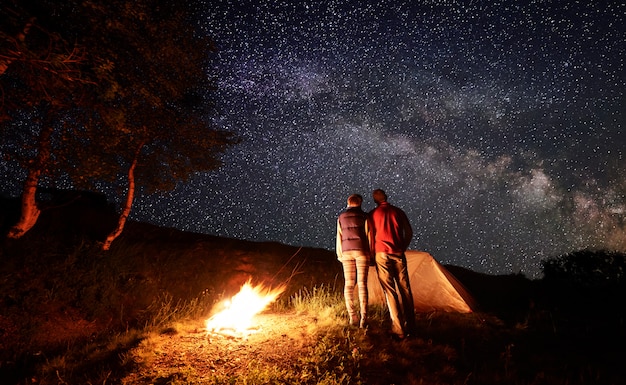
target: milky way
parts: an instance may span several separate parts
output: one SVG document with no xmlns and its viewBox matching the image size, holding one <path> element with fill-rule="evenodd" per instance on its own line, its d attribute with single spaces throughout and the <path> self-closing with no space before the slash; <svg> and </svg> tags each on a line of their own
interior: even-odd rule
<svg viewBox="0 0 626 385">
<path fill-rule="evenodd" d="M 374 208 L 370 191 L 380 187 L 387 192 L 390 202 L 406 210 L 416 233 L 410 248 L 428 251 L 439 261 L 493 274 L 523 273 L 532 278 L 540 275 L 540 260 L 581 249 L 626 250 L 624 157 L 626 22 L 626 6 L 619 2 L 483 1 L 376 1 L 292 1 L 211 1 L 197 11 L 200 29 L 214 39 L 219 49 L 211 73 L 218 77 L 218 91 L 213 95 L 217 110 L 212 119 L 217 127 L 237 133 L 243 141 L 223 156 L 224 167 L 213 173 L 199 176 L 166 195 L 138 196 L 132 217 L 186 230 L 236 238 L 333 249 L 337 217 L 351 192 L 363 194 L 365 210 Z"/>
</svg>

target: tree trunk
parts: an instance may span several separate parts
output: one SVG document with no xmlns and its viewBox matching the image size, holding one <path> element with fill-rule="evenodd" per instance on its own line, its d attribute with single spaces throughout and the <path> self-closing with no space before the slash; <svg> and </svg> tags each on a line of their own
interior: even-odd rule
<svg viewBox="0 0 626 385">
<path fill-rule="evenodd" d="M 18 239 L 34 226 L 41 214 L 36 202 L 36 191 L 38 182 L 44 166 L 48 161 L 50 154 L 50 138 L 52 131 L 51 125 L 49 128 L 44 127 L 40 134 L 39 145 L 40 151 L 29 169 L 22 193 L 21 200 L 21 215 L 19 221 L 9 230 L 7 238 Z M 24 43 L 25 38 L 34 22 L 35 18 L 31 18 L 25 25 L 22 32 L 18 33 L 14 40 L 16 50 L 8 52 L 15 55 L 2 56 L 0 59 L 0 76 L 4 74 L 11 63 L 22 55 L 20 46 Z"/>
<path fill-rule="evenodd" d="M 21 237 L 35 225 L 39 217 L 40 213 L 36 200 L 37 185 L 40 177 L 44 169 L 50 158 L 50 142 L 53 129 L 52 125 L 46 125 L 42 129 L 39 136 L 39 150 L 37 155 L 30 165 L 22 193 L 21 202 L 21 215 L 19 220 L 9 231 L 7 237 L 13 239 L 17 239 Z"/>
<path fill-rule="evenodd" d="M 109 250 L 112 242 L 122 233 L 127 219 L 130 213 L 135 191 L 135 178 L 134 173 L 138 160 L 140 152 L 143 146 L 143 142 L 139 147 L 132 162 L 128 172 L 128 190 L 125 204 L 118 220 L 117 226 L 107 237 L 102 246 L 102 250 Z"/>
</svg>

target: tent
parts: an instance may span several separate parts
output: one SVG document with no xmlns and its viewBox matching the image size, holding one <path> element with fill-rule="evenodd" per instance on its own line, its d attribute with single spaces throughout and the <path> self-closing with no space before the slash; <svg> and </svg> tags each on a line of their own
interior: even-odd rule
<svg viewBox="0 0 626 385">
<path fill-rule="evenodd" d="M 459 281 L 427 252 L 407 250 L 406 255 L 410 282 L 416 311 L 420 312 L 441 311 L 466 313 L 471 312 L 474 305 L 474 301 L 471 296 Z M 386 304 L 382 288 L 379 282 L 375 266 L 371 266 L 368 275 L 369 304 Z"/>
</svg>

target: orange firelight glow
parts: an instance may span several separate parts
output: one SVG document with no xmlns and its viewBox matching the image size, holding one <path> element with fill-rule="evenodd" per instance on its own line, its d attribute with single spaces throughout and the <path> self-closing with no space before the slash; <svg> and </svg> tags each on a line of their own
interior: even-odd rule
<svg viewBox="0 0 626 385">
<path fill-rule="evenodd" d="M 284 284 L 274 289 L 265 288 L 263 285 L 253 286 L 249 280 L 242 287 L 239 292 L 229 300 L 223 302 L 224 309 L 216 314 L 207 319 L 205 324 L 207 332 L 222 333 L 238 335 L 250 333 L 253 330 L 254 316 L 266 309 L 266 307 L 277 299 L 285 290 Z"/>
</svg>

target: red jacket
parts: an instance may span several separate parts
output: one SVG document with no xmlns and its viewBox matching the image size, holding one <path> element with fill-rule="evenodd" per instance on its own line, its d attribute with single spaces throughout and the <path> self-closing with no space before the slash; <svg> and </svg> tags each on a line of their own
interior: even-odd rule
<svg viewBox="0 0 626 385">
<path fill-rule="evenodd" d="M 381 202 L 378 207 L 370 212 L 370 217 L 372 221 L 372 245 L 371 250 L 374 252 L 383 252 L 393 254 L 399 254 L 403 253 L 407 250 L 413 235 L 413 231 L 406 215 L 402 210 L 386 202 Z"/>
</svg>

